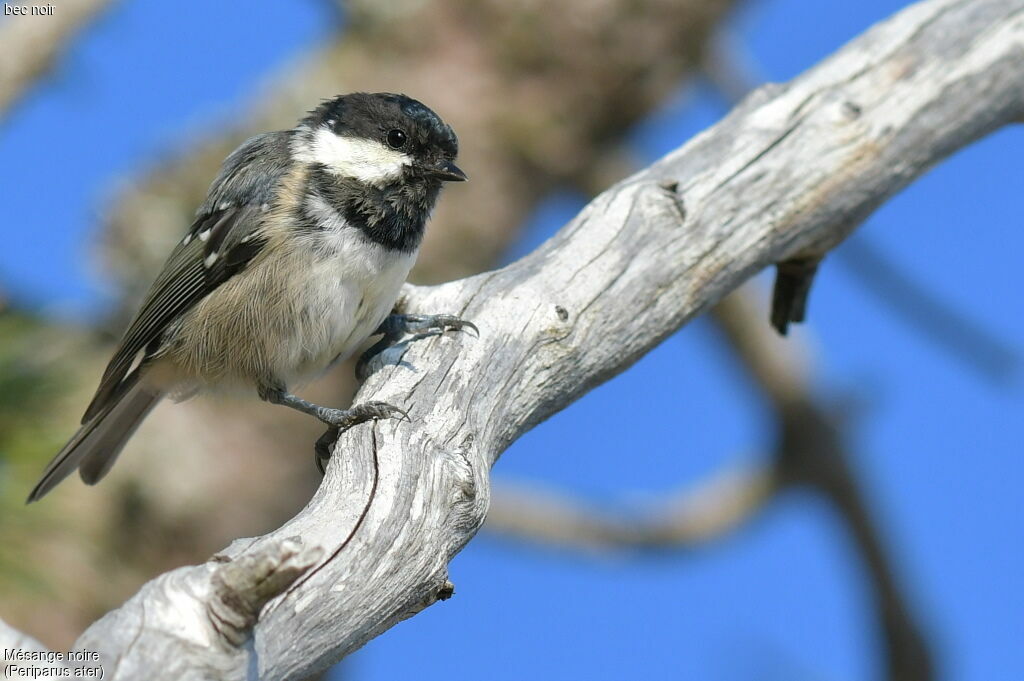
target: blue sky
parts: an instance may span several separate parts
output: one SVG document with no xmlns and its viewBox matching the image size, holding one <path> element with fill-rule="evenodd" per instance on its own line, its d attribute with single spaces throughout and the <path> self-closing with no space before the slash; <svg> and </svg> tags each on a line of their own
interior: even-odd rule
<svg viewBox="0 0 1024 681">
<path fill-rule="evenodd" d="M 744 530 L 694 554 L 671 552 L 649 558 L 591 560 L 480 536 L 451 564 L 457 595 L 383 634 L 345 664 L 356 680 L 443 679 L 472 670 L 489 679 L 803 679 L 856 680 L 877 677 L 877 646 L 861 570 L 835 517 L 813 496 L 796 493 L 780 498 Z M 816 350 L 817 389 L 827 399 L 861 401 L 854 441 L 857 473 L 868 491 L 901 580 L 932 637 L 945 678 L 983 681 L 1009 677 L 1024 666 L 1024 529 L 1020 489 L 1024 489 L 1024 403 L 1020 377 L 996 388 L 958 363 L 880 304 L 836 257 L 826 262 L 812 296 L 808 339 Z M 326 2 L 250 3 L 240 15 L 227 3 L 204 3 L 201 17 L 170 0 L 126 1 L 87 33 L 48 80 L 0 128 L 0 176 L 5 208 L 0 287 L 57 314 L 82 317 L 101 304 L 103 291 L 87 248 L 101 208 L 118 181 L 195 132 L 231 116 L 272 70 L 328 30 Z M 505 454 L 495 469 L 495 479 L 537 481 L 594 502 L 632 509 L 762 451 L 772 432 L 768 416 L 705 323 L 685 327 L 630 370 L 528 434 Z M 1021 351 L 1024 347 L 1023 186 L 1024 129 L 1017 125 L 956 155 L 883 207 L 860 232 L 930 290 Z M 893 1 L 750 0 L 731 25 L 733 39 L 747 51 L 767 80 L 788 80 L 905 3 Z M 682 92 L 633 134 L 633 146 L 644 159 L 655 158 L 715 121 L 725 108 L 699 85 Z M 579 198 L 556 193 L 530 222 L 517 253 L 541 241 L 577 210 Z M 626 409 L 645 415 L 638 420 L 606 418 Z M 245 43 L 224 40 L 228 28 Z"/>
</svg>

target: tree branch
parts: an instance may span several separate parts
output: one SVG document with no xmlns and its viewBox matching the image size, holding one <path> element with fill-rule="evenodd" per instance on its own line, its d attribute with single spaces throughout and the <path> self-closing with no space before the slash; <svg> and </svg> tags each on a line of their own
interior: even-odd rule
<svg viewBox="0 0 1024 681">
<path fill-rule="evenodd" d="M 572 549 L 595 553 L 606 553 L 633 550 L 690 550 L 721 537 L 755 514 L 773 494 L 776 488 L 774 472 L 766 465 L 727 469 L 691 488 L 672 495 L 641 514 L 622 515 L 587 506 L 569 497 L 533 487 L 506 484 L 496 489 L 487 517 L 486 530 L 499 535 L 548 544 L 560 549 Z"/>
<path fill-rule="evenodd" d="M 27 16 L 9 17 L 0 24 L 0 43 L 3 47 L 3 57 L 0 61 L 0 121 L 6 115 L 11 107 L 41 75 L 48 70 L 72 37 L 109 4 L 112 0 L 65 0 L 55 7 L 52 16 Z"/>
<path fill-rule="evenodd" d="M 1008 344 L 950 303 L 945 301 L 912 277 L 883 251 L 862 235 L 848 241 L 837 252 L 838 259 L 854 274 L 858 282 L 881 303 L 888 307 L 898 319 L 910 325 L 938 347 L 994 383 L 1001 384 L 1011 381 L 1018 362 L 1017 353 Z M 702 74 L 727 102 L 736 103 L 754 89 L 760 80 L 732 41 L 721 37 L 709 43 L 701 62 Z"/>
<path fill-rule="evenodd" d="M 761 88 L 722 122 L 646 170 L 612 187 L 537 251 L 504 269 L 434 287 L 410 287 L 402 304 L 409 310 L 455 312 L 480 326 L 481 339 L 451 336 L 401 345 L 384 354 L 386 365 L 365 383 L 358 398 L 385 400 L 408 410 L 413 423 L 385 422 L 355 428 L 342 435 L 322 486 L 306 508 L 281 528 L 262 537 L 233 543 L 220 560 L 239 561 L 297 536 L 306 551 L 322 551 L 324 556 L 264 607 L 243 646 L 220 634 L 207 615 L 219 561 L 178 569 L 149 582 L 138 595 L 88 628 L 76 646 L 99 652 L 109 678 L 227 678 L 296 679 L 329 665 L 404 618 L 451 594 L 446 565 L 480 528 L 489 502 L 489 467 L 517 436 L 624 369 L 678 328 L 762 268 L 807 248 L 835 245 L 882 202 L 943 157 L 1024 114 L 1024 0 L 927 0 L 902 11 L 788 85 Z"/>
</svg>

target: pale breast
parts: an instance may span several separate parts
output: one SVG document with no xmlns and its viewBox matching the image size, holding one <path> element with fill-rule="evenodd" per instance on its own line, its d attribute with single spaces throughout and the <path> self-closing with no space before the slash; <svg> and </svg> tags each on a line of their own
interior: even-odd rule
<svg viewBox="0 0 1024 681">
<path fill-rule="evenodd" d="M 170 355 L 185 374 L 200 383 L 256 384 L 275 381 L 289 386 L 316 376 L 334 360 L 352 355 L 390 312 L 417 254 L 390 251 L 366 239 L 358 229 L 348 228 L 289 235 L 268 246 L 252 266 L 221 285 L 187 314 L 188 319 L 180 325 Z"/>
<path fill-rule="evenodd" d="M 416 257 L 416 253 L 402 253 L 387 249 L 369 240 L 357 229 L 348 228 L 331 232 L 319 232 L 309 236 L 315 243 L 315 261 L 306 279 L 309 295 L 303 303 L 310 314 L 303 317 L 312 321 L 299 331 L 305 346 L 312 349 L 295 364 L 300 376 L 315 374 L 336 358 L 344 359 L 354 353 L 375 330 L 391 311 Z"/>
</svg>

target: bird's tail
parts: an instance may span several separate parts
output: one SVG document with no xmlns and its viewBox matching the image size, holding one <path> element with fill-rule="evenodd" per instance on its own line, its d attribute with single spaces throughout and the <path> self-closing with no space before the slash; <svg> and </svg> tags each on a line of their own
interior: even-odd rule
<svg viewBox="0 0 1024 681">
<path fill-rule="evenodd" d="M 77 468 L 84 483 L 92 485 L 99 481 L 110 469 L 123 447 L 142 421 L 163 397 L 163 393 L 136 381 L 122 396 L 82 425 L 76 433 L 48 465 L 42 477 L 28 497 L 27 504 L 40 499 Z"/>
</svg>

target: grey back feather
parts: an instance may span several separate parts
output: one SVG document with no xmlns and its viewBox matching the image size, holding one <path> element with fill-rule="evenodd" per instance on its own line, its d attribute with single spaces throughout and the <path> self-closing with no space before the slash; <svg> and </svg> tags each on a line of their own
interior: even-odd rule
<svg viewBox="0 0 1024 681">
<path fill-rule="evenodd" d="M 83 425 L 122 395 L 127 387 L 125 380 L 132 367 L 140 358 L 143 363 L 158 350 L 164 332 L 184 313 L 225 281 L 242 270 L 259 251 L 263 243 L 258 234 L 266 208 L 275 201 L 281 178 L 290 166 L 290 142 L 293 131 L 277 131 L 250 138 L 226 159 L 188 233 L 171 254 L 151 288 L 105 371 L 99 387 L 82 420 Z"/>
</svg>

